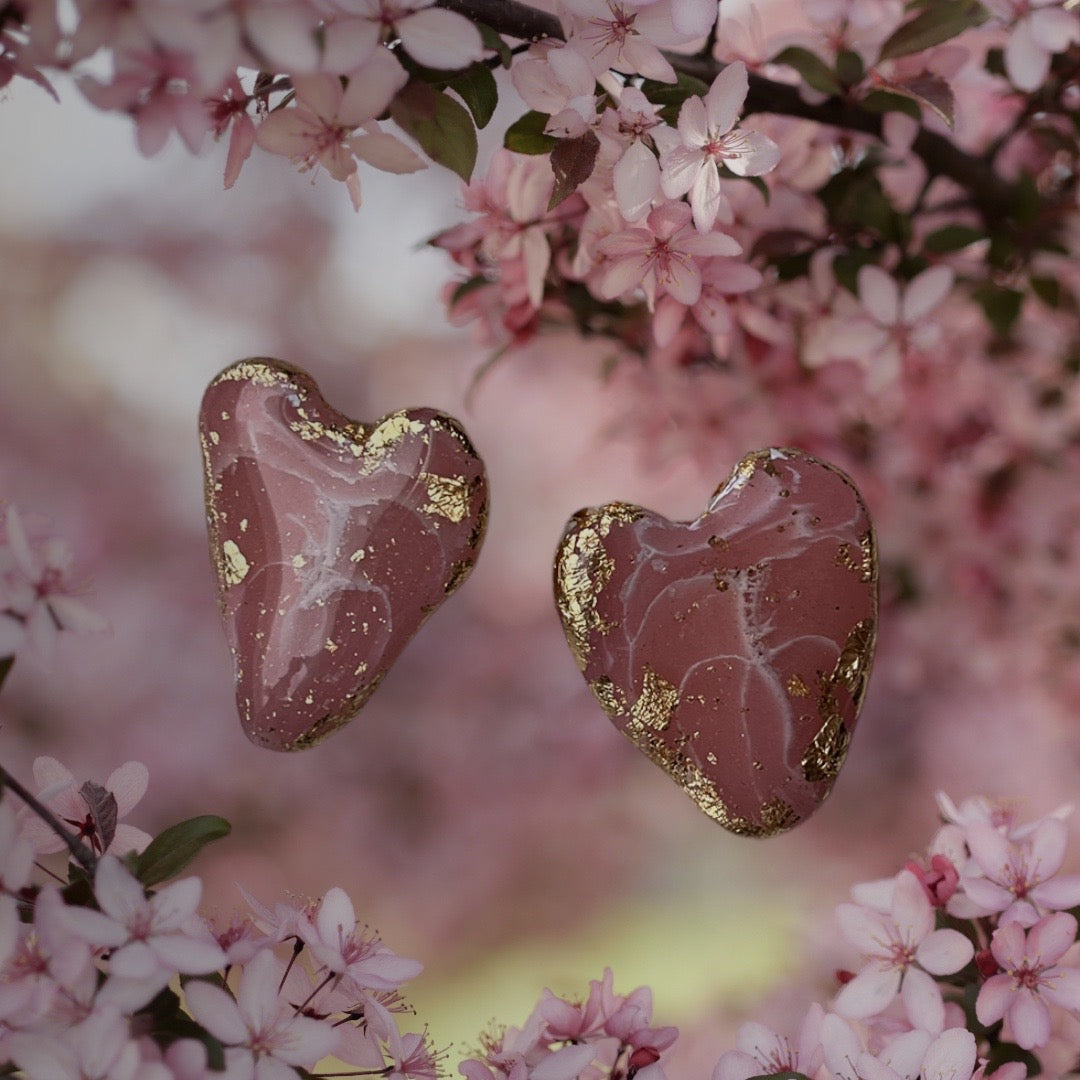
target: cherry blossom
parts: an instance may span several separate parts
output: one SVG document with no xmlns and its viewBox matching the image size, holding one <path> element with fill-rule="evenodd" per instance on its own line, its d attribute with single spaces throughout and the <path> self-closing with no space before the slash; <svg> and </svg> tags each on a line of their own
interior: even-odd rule
<svg viewBox="0 0 1080 1080">
<path fill-rule="evenodd" d="M 1072 44 L 1080 42 L 1080 14 L 1070 9 L 1076 7 L 1063 0 L 984 0 L 984 7 L 1012 28 L 1004 52 L 1005 69 L 1010 79 L 1021 90 L 1034 91 L 1046 80 L 1053 54 L 1063 52 Z"/>
<path fill-rule="evenodd" d="M 660 295 L 669 294 L 682 304 L 688 306 L 695 304 L 701 295 L 702 282 L 700 260 L 715 256 L 734 255 L 741 251 L 740 245 L 730 236 L 721 232 L 702 234 L 691 227 L 691 209 L 684 203 L 666 203 L 650 212 L 643 227 L 630 228 L 601 240 L 597 246 L 610 260 L 601 284 L 601 294 L 607 298 L 618 297 L 637 287 L 641 287 L 651 311 Z"/>
<path fill-rule="evenodd" d="M 653 131 L 663 125 L 656 107 L 636 87 L 626 86 L 620 93 L 617 109 L 607 109 L 601 114 L 598 130 L 601 140 L 602 155 L 612 167 L 611 181 L 616 204 L 621 215 L 628 223 L 635 223 L 648 212 L 660 189 L 660 169 L 655 150 Z"/>
<path fill-rule="evenodd" d="M 248 112 L 249 97 L 244 91 L 238 78 L 234 75 L 228 79 L 222 95 L 206 102 L 211 117 L 212 131 L 215 139 L 220 139 L 231 127 L 224 178 L 224 188 L 231 188 L 239 176 L 240 171 L 255 145 L 256 129 L 254 121 Z"/>
<path fill-rule="evenodd" d="M 982 874 L 963 877 L 964 894 L 975 907 L 978 916 L 999 912 L 1001 924 L 1015 920 L 1026 926 L 1032 926 L 1044 911 L 1070 908 L 1080 904 L 1080 875 L 1056 876 L 1064 861 L 1068 837 L 1067 827 L 1057 818 L 1043 820 L 1034 832 L 1020 842 L 1011 842 L 991 826 L 977 822 L 967 827 L 966 838 L 973 859 Z"/>
<path fill-rule="evenodd" d="M 115 856 L 105 854 L 98 862 L 94 878 L 95 895 L 101 912 L 79 907 L 65 907 L 63 917 L 70 930 L 91 944 L 111 948 L 109 968 L 113 979 L 140 981 L 137 996 L 150 990 L 150 997 L 165 984 L 173 973 L 204 974 L 222 967 L 226 960 L 225 954 L 200 923 L 196 912 L 203 886 L 199 878 L 191 877 L 170 883 L 147 899 L 142 886 Z"/>
<path fill-rule="evenodd" d="M 0 657 L 14 655 L 26 640 L 46 659 L 54 653 L 56 636 L 59 631 L 92 632 L 103 630 L 107 624 L 102 617 L 91 611 L 75 598 L 75 590 L 70 579 L 73 557 L 69 548 L 60 540 L 48 540 L 39 545 L 32 545 L 25 530 L 21 516 L 13 506 L 8 506 L 4 520 L 6 544 L 0 544 L 0 636 Z"/>
<path fill-rule="evenodd" d="M 220 987 L 201 980 L 193 980 L 186 985 L 186 998 L 192 1017 L 226 1047 L 226 1066 L 230 1075 L 246 1075 L 257 1080 L 283 1080 L 296 1075 L 289 1066 L 309 1068 L 332 1051 L 338 1036 L 330 1023 L 300 1015 L 278 992 L 282 969 L 270 950 L 263 950 L 244 966 L 236 999 Z"/>
<path fill-rule="evenodd" d="M 410 172 L 426 167 L 420 158 L 397 138 L 381 131 L 375 121 L 407 80 L 406 72 L 386 50 L 379 49 L 343 89 L 338 77 L 324 74 L 294 77 L 297 105 L 275 111 L 260 125 L 256 138 L 258 145 L 267 150 L 288 157 L 304 171 L 323 167 L 334 179 L 346 182 L 354 207 L 358 210 L 361 201 L 357 162 L 359 158 L 385 171 L 400 173 Z M 353 134 L 362 127 L 363 134 Z"/>
<path fill-rule="evenodd" d="M 736 1038 L 737 1049 L 725 1053 L 718 1062 L 713 1072 L 712 1080 L 748 1080 L 752 1077 L 790 1071 L 813 1077 L 823 1064 L 823 1051 L 821 1043 L 821 1029 L 825 1014 L 820 1005 L 813 1004 L 803 1020 L 794 1043 L 760 1023 L 752 1022 L 741 1025 Z"/>
<path fill-rule="evenodd" d="M 1044 1045 L 1051 1036 L 1051 1019 L 1048 1005 L 1058 1005 L 1070 1010 L 1080 1010 L 1080 970 L 1057 964 L 1077 939 L 1077 920 L 1069 913 L 1057 912 L 1041 919 L 1027 931 L 1017 922 L 1009 922 L 997 928 L 991 940 L 991 951 L 1002 972 L 990 977 L 982 986 L 976 1002 L 976 1014 L 981 1024 L 990 1025 L 1006 1017 L 1017 1043 L 1026 1049 Z"/>
<path fill-rule="evenodd" d="M 511 76 L 515 87 L 529 106 L 550 116 L 544 132 L 557 137 L 579 137 L 596 122 L 596 80 L 585 58 L 572 47 L 548 47 L 539 45 L 530 50 L 530 56 L 514 65 Z"/>
<path fill-rule="evenodd" d="M 75 836 L 88 844 L 95 853 L 107 851 L 117 856 L 133 851 L 140 852 L 149 844 L 151 837 L 141 830 L 122 822 L 117 824 L 109 844 L 104 846 L 98 822 L 72 773 L 61 763 L 54 758 L 43 756 L 36 759 L 33 765 L 34 778 L 38 789 L 37 796 L 65 824 L 72 827 Z M 104 790 L 115 798 L 117 821 L 126 816 L 142 798 L 148 787 L 149 773 L 145 765 L 131 760 L 111 772 L 104 785 Z M 49 854 L 64 850 L 66 846 L 51 828 L 33 814 L 23 813 L 23 832 L 38 854 Z"/>
<path fill-rule="evenodd" d="M 948 266 L 935 266 L 921 272 L 903 287 L 882 268 L 867 264 L 858 273 L 858 297 L 862 310 L 834 316 L 822 328 L 815 351 L 806 355 L 807 362 L 815 365 L 826 359 L 845 359 L 858 361 L 868 368 L 871 388 L 879 389 L 899 376 L 903 361 L 916 352 L 924 352 L 940 339 L 940 326 L 926 317 L 944 301 L 954 281 L 954 271 Z"/>
<path fill-rule="evenodd" d="M 28 1080 L 127 1080 L 134 1077 L 140 1056 L 136 1043 L 131 1040 L 126 1019 L 117 1008 L 103 1004 L 89 1016 L 60 1035 L 54 1034 L 17 1033 L 11 1036 L 9 1043 L 11 1058 L 23 1069 Z"/>
<path fill-rule="evenodd" d="M 839 1014 L 850 1019 L 864 1018 L 882 1012 L 901 990 L 903 983 L 906 1003 L 918 1013 L 927 1010 L 936 1011 L 940 1006 L 940 991 L 927 973 L 941 975 L 957 972 L 967 964 L 975 953 L 969 938 L 953 929 L 934 930 L 934 910 L 915 875 L 905 870 L 897 874 L 888 915 L 856 903 L 841 904 L 836 911 L 843 936 L 862 953 L 865 963 L 855 977 L 842 988 L 833 1006 Z"/>
<path fill-rule="evenodd" d="M 423 968 L 419 963 L 398 956 L 376 938 L 358 928 L 354 908 L 350 899 L 343 889 L 334 887 L 325 894 L 312 919 L 301 924 L 298 929 L 301 939 L 308 945 L 316 962 L 331 972 L 344 977 L 360 989 L 396 989 L 404 982 L 416 976 Z"/>
<path fill-rule="evenodd" d="M 738 60 L 724 68 L 713 82 L 704 99 L 693 96 L 687 98 L 679 111 L 677 140 L 666 133 L 660 150 L 661 185 L 668 198 L 675 198 L 688 193 L 696 227 L 706 233 L 717 219 L 725 223 L 733 221 L 733 211 L 721 188 L 719 166 L 723 165 L 740 177 L 759 176 L 772 170 L 779 162 L 779 149 L 772 140 L 760 132 L 743 130 L 735 126 L 748 90 L 748 77 L 745 64 Z"/>
</svg>

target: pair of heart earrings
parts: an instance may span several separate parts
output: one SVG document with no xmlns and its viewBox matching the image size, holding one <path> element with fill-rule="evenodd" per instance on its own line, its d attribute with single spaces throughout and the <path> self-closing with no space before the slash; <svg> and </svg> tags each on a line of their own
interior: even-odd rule
<svg viewBox="0 0 1080 1080">
<path fill-rule="evenodd" d="M 624 502 L 579 511 L 568 523 L 554 561 L 555 600 L 568 643 L 595 697 L 619 730 L 672 777 L 707 815 L 738 835 L 767 836 L 787 830 L 809 815 L 827 797 L 843 762 L 864 696 L 874 650 L 877 607 L 877 562 L 872 527 L 860 495 L 846 474 L 797 450 L 770 449 L 745 456 L 697 520 L 681 524 Z M 329 407 L 308 374 L 278 361 L 260 358 L 237 362 L 215 377 L 203 397 L 200 419 L 209 538 L 226 633 L 234 660 L 237 704 L 244 731 L 255 743 L 278 751 L 311 747 L 357 714 L 421 623 L 466 579 L 479 554 L 487 518 L 488 492 L 484 466 L 458 421 L 429 408 L 398 411 L 371 425 L 354 422 Z"/>
</svg>

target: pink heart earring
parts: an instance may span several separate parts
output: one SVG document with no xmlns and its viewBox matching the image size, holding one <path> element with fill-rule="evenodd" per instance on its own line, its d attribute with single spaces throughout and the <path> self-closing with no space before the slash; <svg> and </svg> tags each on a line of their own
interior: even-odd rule
<svg viewBox="0 0 1080 1080">
<path fill-rule="evenodd" d="M 371 424 L 356 423 L 328 406 L 311 376 L 279 361 L 259 358 L 234 363 L 213 379 L 202 400 L 199 423 L 205 470 L 205 499 L 211 553 L 226 634 L 234 661 L 237 705 L 243 728 L 253 742 L 278 751 L 310 747 L 347 722 L 362 707 L 420 625 L 463 582 L 475 563 L 485 532 L 489 493 L 483 464 L 458 421 L 427 407 L 400 411 Z"/>
<path fill-rule="evenodd" d="M 593 693 L 617 728 L 667 773 L 706 814 L 737 835 L 768 836 L 788 830 L 811 814 L 829 794 L 846 754 L 866 690 L 875 644 L 877 612 L 877 559 L 871 521 L 858 491 L 845 473 L 798 450 L 770 449 L 745 456 L 696 521 L 676 522 L 623 502 L 580 511 L 569 521 L 554 562 L 556 602 L 568 643 Z"/>
</svg>

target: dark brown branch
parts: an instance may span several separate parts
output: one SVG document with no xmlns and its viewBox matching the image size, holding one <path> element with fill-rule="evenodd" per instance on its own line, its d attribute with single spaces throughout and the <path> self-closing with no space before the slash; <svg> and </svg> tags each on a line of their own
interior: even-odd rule
<svg viewBox="0 0 1080 1080">
<path fill-rule="evenodd" d="M 997 175 L 987 162 L 960 149 L 944 135 L 921 128 L 911 148 L 924 163 L 931 176 L 947 177 L 968 191 L 974 206 L 988 226 L 999 224 L 1009 213 L 1014 201 L 1012 185 Z M 881 137 L 882 117 L 851 102 L 833 97 L 820 104 L 809 104 L 801 98 L 796 87 L 751 74 L 745 113 L 770 113 L 801 118 L 845 130 Z M 565 40 L 559 18 L 515 0 L 437 0 L 438 5 L 458 12 L 477 22 L 485 23 L 501 34 L 530 42 L 546 38 Z M 711 83 L 722 67 L 712 58 L 668 53 L 667 58 L 677 70 Z"/>
</svg>

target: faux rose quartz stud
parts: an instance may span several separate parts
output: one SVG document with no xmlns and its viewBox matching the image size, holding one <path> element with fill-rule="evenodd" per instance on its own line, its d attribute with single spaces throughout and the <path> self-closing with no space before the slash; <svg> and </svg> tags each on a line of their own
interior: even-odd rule
<svg viewBox="0 0 1080 1080">
<path fill-rule="evenodd" d="M 735 834 L 767 837 L 793 828 L 826 799 L 844 760 L 866 690 L 875 644 L 877 608 L 877 563 L 872 524 L 858 492 L 846 474 L 798 450 L 768 449 L 747 455 L 717 491 L 704 515 L 691 522 L 675 522 L 624 502 L 582 510 L 570 520 L 554 562 L 556 602 L 568 642 L 590 688 L 617 728 L 668 774 L 706 814 Z"/>
<path fill-rule="evenodd" d="M 458 422 L 429 408 L 396 412 L 371 425 L 356 423 L 328 406 L 310 375 L 275 360 L 251 359 L 232 365 L 211 381 L 199 412 L 209 538 L 226 635 L 234 660 L 237 705 L 244 730 L 253 742 L 278 751 L 310 747 L 355 716 L 424 620 L 462 583 L 474 564 L 485 532 L 488 498 L 484 466 Z"/>
</svg>

